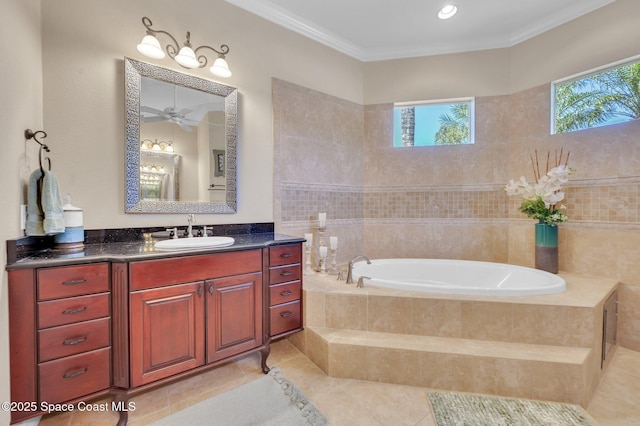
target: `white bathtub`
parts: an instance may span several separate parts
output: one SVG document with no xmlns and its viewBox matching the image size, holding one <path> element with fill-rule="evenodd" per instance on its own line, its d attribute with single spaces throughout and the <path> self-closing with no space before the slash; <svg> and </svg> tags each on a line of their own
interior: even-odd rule
<svg viewBox="0 0 640 426">
<path fill-rule="evenodd" d="M 473 261 L 438 259 L 373 259 L 369 265 L 364 261 L 356 262 L 353 267 L 353 278 L 355 283 L 362 276 L 365 285 L 415 291 L 456 294 L 509 296 L 514 295 L 539 295 L 565 292 L 566 282 L 560 276 L 536 269 L 507 264 Z"/>
</svg>

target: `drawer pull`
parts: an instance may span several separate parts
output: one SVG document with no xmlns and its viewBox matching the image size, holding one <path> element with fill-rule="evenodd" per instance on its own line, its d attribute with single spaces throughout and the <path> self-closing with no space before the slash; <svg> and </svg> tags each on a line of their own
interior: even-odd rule
<svg viewBox="0 0 640 426">
<path fill-rule="evenodd" d="M 71 378 L 73 378 L 81 375 L 87 373 L 88 369 L 88 367 L 86 367 L 82 370 L 80 370 L 72 372 L 65 372 L 63 376 L 64 379 Z"/>
<path fill-rule="evenodd" d="M 279 256 L 282 258 L 288 258 L 292 256 L 292 254 L 290 253 L 284 253 Z"/>
<path fill-rule="evenodd" d="M 291 291 L 287 290 L 280 292 L 280 294 L 281 296 L 285 297 L 289 296 L 293 294 Z"/>
<path fill-rule="evenodd" d="M 73 280 L 67 281 L 62 282 L 62 285 L 75 285 L 84 283 L 88 280 L 84 279 L 77 279 Z"/>
<path fill-rule="evenodd" d="M 284 318 L 286 318 L 291 316 L 294 314 L 290 311 L 287 311 L 280 313 L 280 316 Z"/>
<path fill-rule="evenodd" d="M 81 308 L 76 308 L 62 311 L 62 314 L 66 315 L 69 314 L 75 314 L 83 312 L 87 310 L 87 306 L 85 306 Z"/>
<path fill-rule="evenodd" d="M 293 274 L 293 272 L 289 271 L 284 271 L 280 273 L 280 276 L 288 276 Z"/>
<path fill-rule="evenodd" d="M 66 346 L 74 345 L 85 342 L 88 338 L 87 336 L 84 336 L 79 338 L 73 339 L 67 339 L 63 341 L 63 345 Z"/>
</svg>

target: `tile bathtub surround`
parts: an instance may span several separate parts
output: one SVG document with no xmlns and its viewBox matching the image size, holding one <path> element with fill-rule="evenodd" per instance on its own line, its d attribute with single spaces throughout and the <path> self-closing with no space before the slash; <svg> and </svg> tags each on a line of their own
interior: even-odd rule
<svg viewBox="0 0 640 426">
<path fill-rule="evenodd" d="M 521 200 L 505 195 L 502 189 L 509 179 L 523 175 L 531 180 L 530 154 L 536 149 L 541 153 L 562 148 L 571 152 L 569 165 L 575 170 L 566 188 L 566 205 L 570 221 L 560 227 L 560 270 L 615 278 L 629 287 L 621 298 L 621 343 L 640 348 L 640 323 L 634 313 L 640 311 L 640 299 L 633 297 L 640 287 L 640 167 L 640 146 L 637 142 L 640 131 L 640 120 L 566 134 L 550 135 L 550 84 L 542 85 L 516 93 L 476 98 L 476 139 L 474 145 L 405 149 L 391 147 L 393 124 L 393 104 L 358 105 L 284 81 L 274 79 L 274 218 L 277 228 L 285 228 L 295 236 L 310 231 L 311 220 L 317 213 L 317 199 L 327 202 L 322 209 L 346 226 L 338 262 L 346 263 L 354 254 L 364 253 L 372 257 L 436 257 L 505 262 L 527 266 L 534 266 L 533 223 L 517 210 Z M 314 185 L 313 194 L 303 194 L 305 185 Z M 344 209 L 344 199 L 356 204 Z M 351 217 L 339 216 L 348 211 Z"/>
<path fill-rule="evenodd" d="M 595 390 L 601 374 L 600 359 L 602 320 L 601 313 L 603 300 L 617 285 L 617 281 L 563 273 L 569 284 L 568 291 L 560 294 L 503 298 L 421 293 L 416 293 L 370 287 L 359 289 L 331 279 L 314 276 L 304 278 L 306 319 L 304 335 L 293 342 L 330 376 L 455 390 L 557 400 L 586 405 Z M 456 364 L 453 374 L 442 374 Z M 442 368 L 433 368 L 441 362 Z"/>
</svg>

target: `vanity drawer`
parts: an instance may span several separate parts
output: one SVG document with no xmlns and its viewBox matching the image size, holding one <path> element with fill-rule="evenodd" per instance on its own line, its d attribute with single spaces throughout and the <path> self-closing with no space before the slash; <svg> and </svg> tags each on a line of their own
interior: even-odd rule
<svg viewBox="0 0 640 426">
<path fill-rule="evenodd" d="M 63 357 L 93 350 L 104 347 L 109 346 L 110 342 L 110 317 L 101 319 L 83 322 L 75 324 L 61 326 L 38 331 L 39 347 L 39 358 L 40 362 L 44 362 Z"/>
<path fill-rule="evenodd" d="M 295 329 L 301 328 L 301 305 L 299 300 L 296 301 L 271 307 L 270 308 L 270 335 L 273 336 Z"/>
<path fill-rule="evenodd" d="M 38 270 L 38 300 L 44 300 L 83 295 L 104 292 L 109 290 L 109 267 L 107 263 L 100 263 L 87 265 L 47 268 Z"/>
<path fill-rule="evenodd" d="M 293 265 L 287 265 L 269 268 L 269 281 L 270 285 L 277 284 L 290 281 L 300 280 L 301 276 L 301 269 L 300 264 L 295 264 Z"/>
<path fill-rule="evenodd" d="M 269 250 L 270 266 L 277 266 L 289 264 L 300 263 L 301 261 L 301 244 L 297 243 L 298 244 L 292 244 L 270 247 Z"/>
<path fill-rule="evenodd" d="M 248 250 L 246 251 L 228 252 L 213 254 L 134 262 L 130 263 L 131 290 L 139 290 L 211 279 L 257 272 L 262 272 L 262 250 Z"/>
<path fill-rule="evenodd" d="M 109 316 L 109 306 L 110 298 L 108 293 L 75 297 L 51 301 L 38 302 L 38 328 L 46 328 Z"/>
<path fill-rule="evenodd" d="M 38 365 L 39 379 L 39 400 L 49 403 L 58 403 L 63 402 L 106 389 L 110 387 L 110 347 L 43 363 Z"/>
<path fill-rule="evenodd" d="M 282 284 L 276 285 L 270 287 L 270 305 L 272 306 L 293 301 L 295 300 L 299 300 L 301 296 L 301 281 L 297 280 L 299 281 L 290 282 Z"/>
</svg>

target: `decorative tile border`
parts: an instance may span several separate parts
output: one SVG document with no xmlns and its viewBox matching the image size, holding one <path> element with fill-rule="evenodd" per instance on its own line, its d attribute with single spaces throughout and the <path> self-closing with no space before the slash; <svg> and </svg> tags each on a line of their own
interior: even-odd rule
<svg viewBox="0 0 640 426">
<path fill-rule="evenodd" d="M 363 187 L 348 185 L 284 182 L 281 186 L 282 223 L 293 222 L 307 223 L 311 220 L 316 220 L 318 211 L 328 211 L 331 221 L 376 220 L 407 223 L 413 220 L 417 221 L 438 219 L 457 220 L 521 219 L 523 215 L 518 210 L 522 199 L 507 196 L 502 185 L 471 185 L 395 187 Z M 636 224 L 640 222 L 640 177 L 582 180 L 572 182 L 566 189 L 566 197 L 563 202 L 571 221 L 584 222 Z"/>
</svg>

